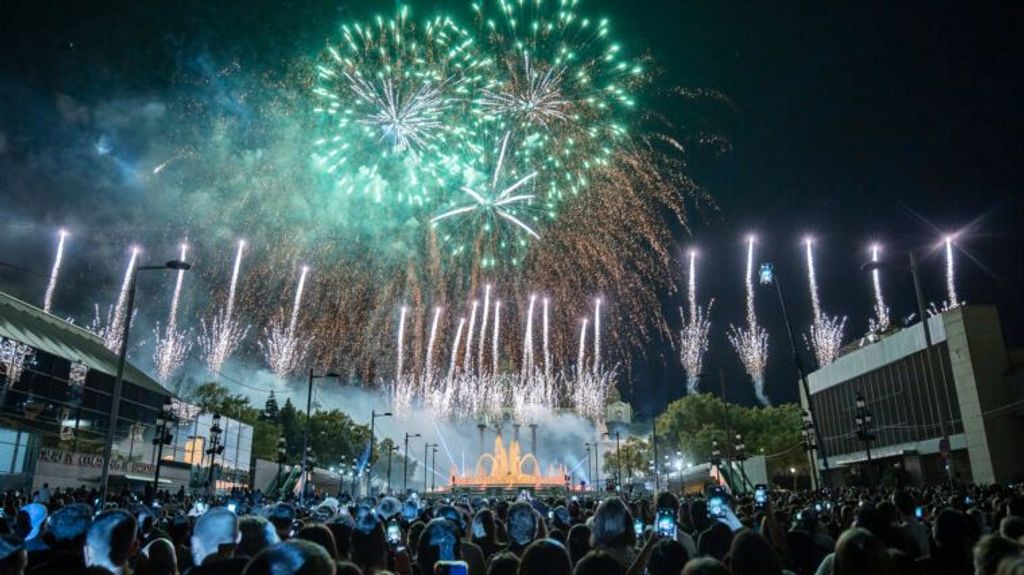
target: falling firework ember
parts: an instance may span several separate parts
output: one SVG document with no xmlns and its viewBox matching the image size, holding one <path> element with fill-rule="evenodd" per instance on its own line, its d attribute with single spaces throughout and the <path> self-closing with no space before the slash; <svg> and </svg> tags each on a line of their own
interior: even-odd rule
<svg viewBox="0 0 1024 575">
<path fill-rule="evenodd" d="M 166 383 L 175 375 L 182 366 L 192 347 L 191 331 L 178 329 L 178 311 L 185 270 L 178 270 L 169 313 L 165 330 L 162 332 L 158 323 L 154 330 L 156 344 L 154 350 L 154 364 L 160 380 Z M 186 261 L 187 245 L 182 243 L 179 260 Z"/>
<path fill-rule="evenodd" d="M 128 265 L 126 269 L 117 302 L 109 308 L 105 316 L 101 316 L 98 305 L 94 305 L 94 316 L 90 330 L 102 338 L 106 347 L 115 352 L 119 351 L 127 317 L 127 300 L 138 256 L 140 252 L 139 248 L 133 246 Z"/>
<path fill-rule="evenodd" d="M 233 268 L 226 306 L 213 316 L 209 321 L 201 320 L 199 342 L 209 371 L 214 374 L 219 374 L 225 363 L 236 350 L 249 331 L 249 325 L 243 326 L 234 319 L 233 315 L 237 288 L 245 242 L 239 241 Z"/>
<path fill-rule="evenodd" d="M 713 301 L 709 303 L 706 309 L 698 306 L 696 294 L 696 271 L 695 264 L 696 252 L 691 250 L 689 254 L 688 303 L 689 314 L 681 312 L 683 327 L 680 333 L 680 358 L 686 376 L 687 394 L 698 394 L 698 384 L 703 368 L 703 359 L 709 347 L 710 313 Z"/>
<path fill-rule="evenodd" d="M 754 305 L 753 264 L 755 238 L 749 237 L 748 244 L 745 279 L 747 328 L 738 328 L 730 324 L 728 336 L 730 343 L 736 351 L 747 373 L 751 378 L 757 398 L 763 405 L 770 405 L 770 401 L 765 391 L 765 383 L 764 378 L 768 355 L 768 334 L 757 322 Z"/>
<path fill-rule="evenodd" d="M 293 302 L 290 318 L 287 325 L 283 325 L 276 318 L 264 331 L 265 339 L 258 344 L 271 371 L 279 378 L 283 379 L 295 372 L 305 359 L 312 338 L 298 336 L 297 329 L 302 298 L 309 269 L 303 265 L 300 275 Z"/>
<path fill-rule="evenodd" d="M 813 254 L 813 240 L 809 238 L 805 241 L 809 286 L 813 315 L 813 319 L 809 334 L 805 339 L 816 357 L 819 367 L 823 367 L 832 363 L 839 355 L 839 351 L 842 346 L 846 317 L 828 317 L 823 314 L 820 304 Z"/>
<path fill-rule="evenodd" d="M 876 334 L 881 334 L 889 330 L 891 324 L 890 311 L 884 300 L 881 284 L 880 270 L 876 268 L 872 270 L 872 281 L 874 300 L 874 307 L 875 317 L 869 321 L 869 332 Z M 876 244 L 871 246 L 871 262 L 876 263 L 879 261 L 880 246 Z"/>
<path fill-rule="evenodd" d="M 47 313 L 51 312 L 53 299 L 56 289 L 63 256 L 65 242 L 69 232 L 61 228 L 59 232 L 59 239 L 47 287 L 44 298 L 43 309 Z"/>
</svg>

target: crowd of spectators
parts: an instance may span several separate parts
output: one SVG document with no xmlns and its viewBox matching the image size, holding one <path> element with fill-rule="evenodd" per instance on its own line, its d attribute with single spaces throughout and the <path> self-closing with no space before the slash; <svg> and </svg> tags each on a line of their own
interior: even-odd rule
<svg viewBox="0 0 1024 575">
<path fill-rule="evenodd" d="M 1024 575 L 1024 489 L 1013 485 L 916 488 L 854 488 L 798 492 L 775 490 L 758 500 L 749 495 L 729 495 L 713 503 L 706 494 L 626 496 L 582 493 L 535 497 L 525 492 L 499 499 L 467 494 L 350 499 L 346 496 L 309 498 L 307 505 L 266 499 L 261 493 L 237 490 L 213 498 L 161 493 L 149 502 L 125 490 L 101 505 L 95 491 L 42 488 L 29 496 L 13 491 L 5 493 L 0 531 L 0 575 L 44 574 L 233 575 L 376 575 L 380 574 L 553 575 L 780 575 L 877 574 Z"/>
</svg>

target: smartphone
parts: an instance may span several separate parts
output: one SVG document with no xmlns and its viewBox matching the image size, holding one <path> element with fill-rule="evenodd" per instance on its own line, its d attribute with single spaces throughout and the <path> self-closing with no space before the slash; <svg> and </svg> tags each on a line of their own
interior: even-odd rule
<svg viewBox="0 0 1024 575">
<path fill-rule="evenodd" d="M 922 519 L 924 516 L 924 508 L 921 506 L 917 506 L 915 509 L 915 517 L 918 519 Z"/>
<path fill-rule="evenodd" d="M 553 520 L 554 518 L 554 510 L 549 510 L 547 516 L 548 516 L 548 520 Z"/>
<path fill-rule="evenodd" d="M 816 504 L 815 502 L 815 511 L 819 513 L 822 511 L 822 506 L 821 502 L 817 502 Z"/>
<path fill-rule="evenodd" d="M 236 503 L 231 502 L 233 503 L 228 503 L 227 508 L 227 509 L 232 512 L 236 512 L 237 508 L 237 507 Z"/>
<path fill-rule="evenodd" d="M 434 575 L 468 575 L 468 564 L 463 561 L 451 561 L 444 560 L 438 561 L 434 564 Z"/>
<path fill-rule="evenodd" d="M 656 516 L 655 528 L 660 535 L 674 539 L 676 535 L 676 519 L 674 510 L 669 509 L 658 509 Z"/>
<path fill-rule="evenodd" d="M 643 534 L 644 528 L 643 521 L 639 519 L 633 521 L 634 533 L 640 538 Z"/>
<path fill-rule="evenodd" d="M 399 544 L 401 541 L 401 528 L 397 521 L 393 520 L 388 523 L 387 530 L 387 534 L 386 534 L 388 543 L 394 546 Z"/>
<path fill-rule="evenodd" d="M 971 505 L 975 502 L 974 501 L 973 497 L 969 496 L 965 496 L 964 499 L 964 503 L 967 505 Z"/>
<path fill-rule="evenodd" d="M 768 495 L 767 491 L 768 491 L 767 485 L 763 484 L 757 484 L 754 489 L 754 497 L 755 507 L 759 509 L 764 508 L 767 503 Z"/>
</svg>

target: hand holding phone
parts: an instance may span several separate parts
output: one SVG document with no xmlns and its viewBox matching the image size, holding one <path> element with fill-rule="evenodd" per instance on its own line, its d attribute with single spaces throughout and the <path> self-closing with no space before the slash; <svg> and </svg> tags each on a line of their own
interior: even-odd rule
<svg viewBox="0 0 1024 575">
<path fill-rule="evenodd" d="M 666 537 L 675 538 L 677 529 L 675 513 L 670 509 L 659 509 L 656 516 L 655 530 L 661 535 Z"/>
</svg>

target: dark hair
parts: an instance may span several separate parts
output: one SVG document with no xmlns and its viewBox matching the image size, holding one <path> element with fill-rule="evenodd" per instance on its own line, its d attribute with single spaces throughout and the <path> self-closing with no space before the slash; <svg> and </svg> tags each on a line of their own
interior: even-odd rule
<svg viewBox="0 0 1024 575">
<path fill-rule="evenodd" d="M 1018 540 L 1022 537 L 1024 537 L 1024 517 L 1009 516 L 1003 518 L 1000 524 L 999 531 L 1002 536 L 1014 541 Z"/>
<path fill-rule="evenodd" d="M 995 575 L 1001 562 L 1005 559 L 1021 553 L 1021 547 L 1014 541 L 998 535 L 987 535 L 982 537 L 974 548 L 974 559 L 975 575 Z"/>
<path fill-rule="evenodd" d="M 359 566 L 364 571 L 370 566 L 384 568 L 388 549 L 385 531 L 383 525 L 373 513 L 367 513 L 362 515 L 351 532 L 349 548 L 352 562 Z"/>
<path fill-rule="evenodd" d="M 719 560 L 709 557 L 700 557 L 689 561 L 682 571 L 682 575 L 730 575 L 730 571 Z"/>
<path fill-rule="evenodd" d="M 663 539 L 654 544 L 647 565 L 647 570 L 650 575 L 678 575 L 689 559 L 689 554 L 683 545 L 674 539 Z"/>
<path fill-rule="evenodd" d="M 300 529 L 296 536 L 298 539 L 310 541 L 318 544 L 323 547 L 334 560 L 338 559 L 337 547 L 332 533 L 324 524 L 318 523 L 311 523 L 304 526 Z"/>
<path fill-rule="evenodd" d="M 243 571 L 243 575 L 335 575 L 336 569 L 334 562 L 323 548 L 312 542 L 301 540 L 292 540 L 275 544 L 263 550 L 250 561 Z"/>
<path fill-rule="evenodd" d="M 338 560 L 343 561 L 350 558 L 350 543 L 353 527 L 351 523 L 337 520 L 332 520 L 325 525 L 331 532 L 334 538 Z"/>
<path fill-rule="evenodd" d="M 246 516 L 239 519 L 240 541 L 236 550 L 236 555 L 251 558 L 267 547 L 278 542 L 276 531 L 271 523 L 266 518 L 255 516 Z"/>
<path fill-rule="evenodd" d="M 906 515 L 910 515 L 913 513 L 915 500 L 906 490 L 899 489 L 894 492 L 892 498 L 892 502 L 901 514 Z"/>
<path fill-rule="evenodd" d="M 973 527 L 967 517 L 961 512 L 951 509 L 944 509 L 937 515 L 932 531 L 932 535 L 936 544 L 948 552 L 967 554 L 972 547 L 976 537 Z"/>
<path fill-rule="evenodd" d="M 633 546 L 636 542 L 636 536 L 633 526 L 633 518 L 628 508 L 622 500 L 616 497 L 609 497 L 599 504 L 593 518 L 591 526 L 592 535 L 591 542 L 594 547 L 608 547 Z"/>
<path fill-rule="evenodd" d="M 698 539 L 698 554 L 711 556 L 719 560 L 723 560 L 731 545 L 733 534 L 729 527 L 723 523 L 715 521 L 708 529 L 701 533 Z"/>
<path fill-rule="evenodd" d="M 359 567 L 353 563 L 346 561 L 338 561 L 336 564 L 336 575 L 363 575 Z"/>
<path fill-rule="evenodd" d="M 609 552 L 600 549 L 586 554 L 576 565 L 576 569 L 572 575 L 624 575 L 627 569 Z"/>
<path fill-rule="evenodd" d="M 737 534 L 733 539 L 729 553 L 729 567 L 734 575 L 781 575 L 782 571 L 781 561 L 768 541 L 762 536 L 754 532 L 745 530 Z"/>
<path fill-rule="evenodd" d="M 535 511 L 531 505 L 524 501 L 519 501 L 510 506 L 507 515 L 507 532 L 510 545 L 521 547 L 525 547 L 534 540 L 537 536 L 538 523 Z"/>
<path fill-rule="evenodd" d="M 420 537 L 418 543 L 416 559 L 421 573 L 428 574 L 433 573 L 434 565 L 438 560 L 461 560 L 461 545 L 457 526 L 448 519 L 436 518 L 429 522 Z"/>
<path fill-rule="evenodd" d="M 525 550 L 519 564 L 518 575 L 544 575 L 548 574 L 559 575 L 570 575 L 573 569 L 568 552 L 562 544 L 552 539 L 543 539 L 532 542 Z"/>
<path fill-rule="evenodd" d="M 487 575 L 516 575 L 520 564 L 519 558 L 514 554 L 510 552 L 499 552 L 490 559 L 489 565 L 487 571 Z"/>
<path fill-rule="evenodd" d="M 112 509 L 99 514 L 92 523 L 87 533 L 86 542 L 92 554 L 99 558 L 104 559 L 114 566 L 124 565 L 128 560 L 131 549 L 137 538 L 137 523 L 135 517 L 130 513 L 122 509 Z"/>
<path fill-rule="evenodd" d="M 841 535 L 836 544 L 832 569 L 833 575 L 855 575 L 867 573 L 885 573 L 889 564 L 887 551 L 881 539 L 870 531 L 862 528 L 852 528 Z"/>
<path fill-rule="evenodd" d="M 54 546 L 67 545 L 74 545 L 81 546 L 92 522 L 92 511 L 87 504 L 78 503 L 65 506 L 54 512 L 47 520 L 47 532 L 45 536 L 47 542 Z"/>
<path fill-rule="evenodd" d="M 655 498 L 655 505 L 656 509 L 671 509 L 678 514 L 679 505 L 679 501 L 675 494 L 667 491 L 659 492 Z"/>
<path fill-rule="evenodd" d="M 591 529 L 586 525 L 581 523 L 573 526 L 568 533 L 567 545 L 571 560 L 575 566 L 582 557 L 591 551 L 590 539 L 591 535 Z"/>
</svg>

